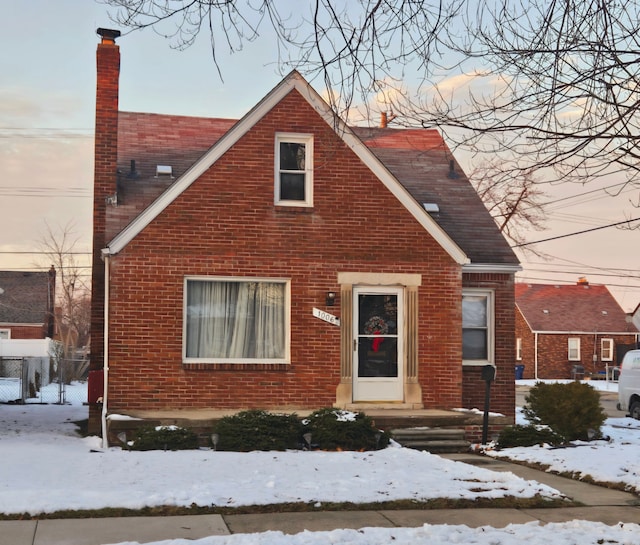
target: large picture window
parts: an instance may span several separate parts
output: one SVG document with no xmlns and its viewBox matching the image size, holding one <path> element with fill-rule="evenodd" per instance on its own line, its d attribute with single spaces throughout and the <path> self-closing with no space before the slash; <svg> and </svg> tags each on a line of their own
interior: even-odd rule
<svg viewBox="0 0 640 545">
<path fill-rule="evenodd" d="M 289 286 L 287 280 L 187 278 L 185 285 L 185 315 L 184 350 L 185 362 L 224 363 L 286 363 L 288 358 L 289 302 Z"/>
<path fill-rule="evenodd" d="M 276 165 L 275 198 L 276 204 L 288 206 L 313 206 L 313 200 L 313 138 L 309 135 L 285 134 L 278 134 L 276 138 Z"/>
<path fill-rule="evenodd" d="M 484 364 L 493 363 L 493 309 L 491 292 L 477 290 L 463 293 L 462 306 L 462 315 L 463 327 L 462 336 L 463 344 L 462 348 L 464 364 Z"/>
</svg>

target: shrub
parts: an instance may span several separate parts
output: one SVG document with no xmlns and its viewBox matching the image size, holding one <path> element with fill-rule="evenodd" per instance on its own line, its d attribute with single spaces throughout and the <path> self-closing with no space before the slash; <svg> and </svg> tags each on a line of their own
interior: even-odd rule
<svg viewBox="0 0 640 545">
<path fill-rule="evenodd" d="M 506 427 L 500 432 L 496 445 L 497 449 L 517 447 L 528 447 L 536 445 L 549 444 L 554 445 L 562 443 L 563 438 L 558 435 L 548 428 L 531 425 L 515 425 Z"/>
<path fill-rule="evenodd" d="M 182 450 L 195 449 L 199 448 L 199 443 L 197 435 L 192 431 L 187 429 L 174 426 L 160 426 L 156 427 L 146 427 L 139 429 L 130 448 L 134 450 L 146 451 L 151 450 Z"/>
<path fill-rule="evenodd" d="M 273 414 L 262 410 L 249 410 L 230 416 L 222 418 L 214 427 L 213 431 L 218 434 L 218 442 L 216 446 L 218 450 L 246 452 L 256 450 L 281 450 L 299 448 L 302 438 L 302 425 L 296 414 L 288 415 Z"/>
<path fill-rule="evenodd" d="M 324 450 L 373 450 L 387 446 L 389 442 L 389 435 L 377 429 L 373 420 L 362 413 L 354 413 L 332 408 L 325 408 L 314 412 L 305 421 L 306 432 L 311 433 L 312 447 Z"/>
<path fill-rule="evenodd" d="M 567 384 L 555 383 L 538 383 L 530 389 L 523 408 L 524 417 L 534 424 L 543 424 L 559 435 L 567 442 L 575 440 L 588 440 L 601 437 L 601 427 L 607 417 L 600 404 L 600 397 L 597 391 L 588 384 L 575 381 Z"/>
</svg>

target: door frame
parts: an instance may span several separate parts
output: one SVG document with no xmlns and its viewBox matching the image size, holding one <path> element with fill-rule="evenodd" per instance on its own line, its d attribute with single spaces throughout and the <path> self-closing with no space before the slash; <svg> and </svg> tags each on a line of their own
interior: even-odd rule
<svg viewBox="0 0 640 545">
<path fill-rule="evenodd" d="M 405 321 L 405 289 L 401 286 L 383 286 L 379 285 L 373 286 L 360 285 L 353 287 L 353 307 L 352 340 L 353 352 L 352 399 L 353 403 L 364 402 L 402 402 L 404 398 L 405 371 L 404 367 Z M 359 343 L 360 333 L 358 329 L 360 296 L 365 294 L 395 295 L 397 299 L 397 372 L 395 377 L 358 377 L 359 357 Z"/>
</svg>

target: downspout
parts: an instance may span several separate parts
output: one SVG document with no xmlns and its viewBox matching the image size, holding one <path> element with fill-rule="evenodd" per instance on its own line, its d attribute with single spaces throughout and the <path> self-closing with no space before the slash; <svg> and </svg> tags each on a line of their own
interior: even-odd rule
<svg viewBox="0 0 640 545">
<path fill-rule="evenodd" d="M 538 334 L 536 331 L 534 334 L 534 379 L 538 381 Z"/>
<path fill-rule="evenodd" d="M 103 349 L 103 393 L 102 416 L 102 448 L 109 448 L 107 424 L 108 404 L 108 373 L 109 369 L 108 365 L 109 347 L 108 337 L 109 327 L 109 257 L 107 253 L 103 254 L 104 262 L 104 327 L 103 336 L 104 340 Z"/>
</svg>

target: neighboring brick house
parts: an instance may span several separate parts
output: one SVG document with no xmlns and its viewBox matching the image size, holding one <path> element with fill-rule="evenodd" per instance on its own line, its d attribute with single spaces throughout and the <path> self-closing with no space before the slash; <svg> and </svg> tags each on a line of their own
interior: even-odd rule
<svg viewBox="0 0 640 545">
<path fill-rule="evenodd" d="M 48 272 L 11 271 L 0 271 L 0 339 L 42 339 L 54 337 L 54 310 L 56 271 L 52 266 Z"/>
<path fill-rule="evenodd" d="M 118 112 L 119 47 L 115 43 L 118 32 L 99 30 L 96 121 L 91 402 L 103 397 L 104 413 L 151 415 L 160 411 L 261 408 L 275 410 L 315 409 L 330 406 L 357 409 L 442 409 L 483 407 L 485 389 L 481 371 L 488 364 L 498 368 L 491 408 L 513 420 L 515 408 L 514 361 L 515 348 L 514 275 L 520 265 L 438 132 L 430 129 L 348 128 L 297 72 L 291 73 L 241 120 L 214 119 Z M 99 369 L 109 369 L 103 393 Z M 94 417 L 100 405 L 90 404 Z"/>
<path fill-rule="evenodd" d="M 582 277 L 576 285 L 555 285 L 516 283 L 516 365 L 524 365 L 523 379 L 552 379 L 581 378 L 586 375 L 600 376 L 610 368 L 616 367 L 627 350 L 636 346 L 638 339 L 638 330 L 604 285 L 592 285 Z"/>
</svg>

